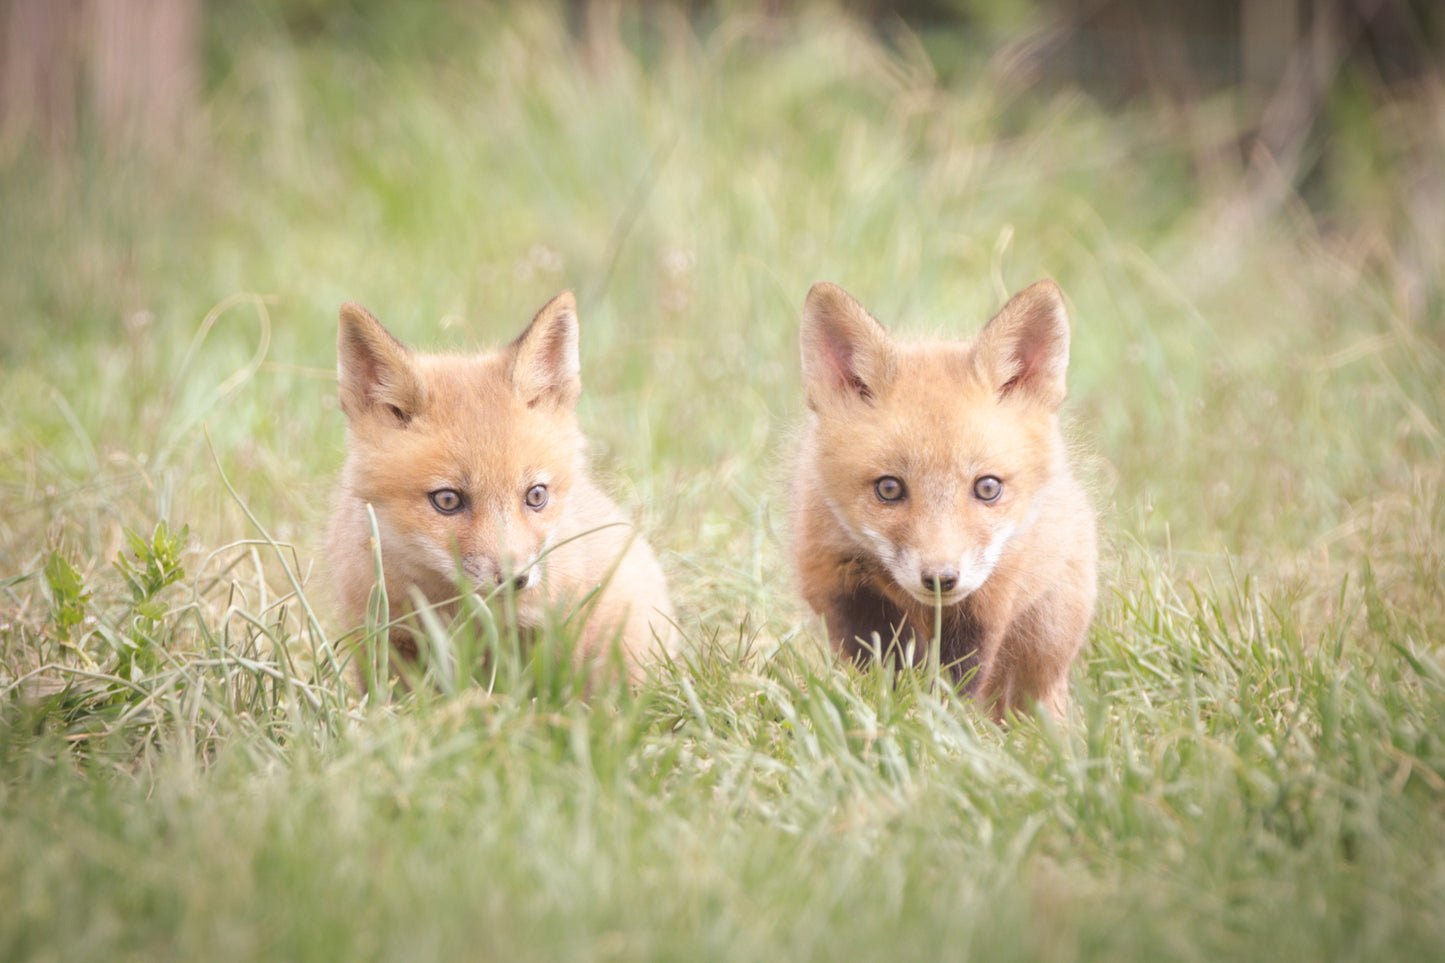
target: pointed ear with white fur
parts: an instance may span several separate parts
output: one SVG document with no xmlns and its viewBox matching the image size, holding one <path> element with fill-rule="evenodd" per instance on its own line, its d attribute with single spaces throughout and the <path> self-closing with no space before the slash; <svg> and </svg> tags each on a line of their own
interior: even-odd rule
<svg viewBox="0 0 1445 963">
<path fill-rule="evenodd" d="M 567 407 L 575 406 L 581 390 L 579 351 L 579 329 L 575 298 L 571 291 L 564 291 L 553 298 L 539 311 L 527 328 L 512 344 L 511 380 L 514 392 L 531 408 L 545 402 Z"/>
<path fill-rule="evenodd" d="M 819 281 L 810 288 L 803 310 L 800 335 L 803 372 L 810 409 L 835 397 L 853 397 L 870 403 L 893 380 L 897 365 L 896 349 L 890 336 L 859 302 L 837 285 Z"/>
<path fill-rule="evenodd" d="M 1016 294 L 988 324 L 976 340 L 975 357 L 980 373 L 994 388 L 1000 398 L 1011 395 L 1026 396 L 1053 409 L 1061 405 L 1066 394 L 1066 374 L 1069 358 L 1070 328 L 1062 293 L 1054 281 L 1045 278 Z"/>
<path fill-rule="evenodd" d="M 348 302 L 341 306 L 338 333 L 338 365 L 339 397 L 342 409 L 351 421 L 369 415 L 381 415 L 404 427 L 420 411 L 426 400 L 425 386 L 410 350 L 387 331 L 374 316 L 358 305 Z"/>
</svg>

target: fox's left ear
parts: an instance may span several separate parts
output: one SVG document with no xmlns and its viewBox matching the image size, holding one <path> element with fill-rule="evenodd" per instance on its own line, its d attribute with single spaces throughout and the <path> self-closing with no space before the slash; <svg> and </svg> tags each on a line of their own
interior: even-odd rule
<svg viewBox="0 0 1445 963">
<path fill-rule="evenodd" d="M 974 356 L 981 375 L 994 386 L 1000 397 L 1021 393 L 1056 410 L 1066 395 L 1066 373 L 1069 357 L 1070 332 L 1067 312 L 1060 289 L 1052 279 L 1043 279 L 1016 294 L 986 326 L 977 338 Z"/>
<path fill-rule="evenodd" d="M 570 407 L 575 405 L 580 394 L 579 330 L 575 298 L 571 291 L 564 291 L 544 305 L 525 330 L 511 345 L 513 357 L 510 374 L 513 390 L 532 408 L 544 402 Z"/>
</svg>

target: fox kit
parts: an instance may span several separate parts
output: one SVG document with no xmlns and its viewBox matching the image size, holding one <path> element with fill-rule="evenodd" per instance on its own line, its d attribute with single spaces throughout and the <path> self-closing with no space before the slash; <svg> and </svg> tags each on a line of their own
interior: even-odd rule
<svg viewBox="0 0 1445 963">
<path fill-rule="evenodd" d="M 348 451 L 330 533 L 329 554 L 338 601 L 352 625 L 362 622 L 375 580 L 368 504 L 375 514 L 387 598 L 393 618 L 410 610 L 413 590 L 453 615 L 459 575 L 484 593 L 502 586 L 513 594 L 518 625 L 524 629 L 540 626 L 548 611 L 563 611 L 597 592 L 577 649 L 578 664 L 599 667 L 619 644 L 625 667 L 635 680 L 646 660 L 675 650 L 672 614 L 663 574 L 650 548 L 586 474 L 583 438 L 574 413 L 580 390 L 577 314 L 573 294 L 565 291 L 545 305 L 515 342 L 499 350 L 474 356 L 416 354 L 391 336 L 370 313 L 350 302 L 341 307 L 338 341 L 340 404 L 348 419 Z M 391 644 L 402 660 L 415 660 L 418 648 L 405 619 L 391 631 Z"/>
<path fill-rule="evenodd" d="M 940 605 L 939 659 L 996 718 L 1039 702 L 1061 718 L 1067 703 L 1069 666 L 1083 643 L 1095 601 L 1097 552 L 1094 519 L 1085 494 L 1070 470 L 1057 414 L 1064 397 L 1070 330 L 1060 290 L 1045 279 L 1014 296 L 972 342 L 897 343 L 857 301 L 836 285 L 820 282 L 811 288 L 802 315 L 801 348 L 809 412 L 794 487 L 796 566 L 804 599 L 824 618 L 832 646 L 857 660 L 875 651 L 924 659 L 935 630 L 935 604 Z"/>
</svg>

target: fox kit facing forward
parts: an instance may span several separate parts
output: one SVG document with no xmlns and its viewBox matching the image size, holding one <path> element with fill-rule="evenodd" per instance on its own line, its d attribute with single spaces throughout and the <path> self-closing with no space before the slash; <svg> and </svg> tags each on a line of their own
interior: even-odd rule
<svg viewBox="0 0 1445 963">
<path fill-rule="evenodd" d="M 1061 292 L 1046 279 L 1015 295 L 973 341 L 900 344 L 852 297 L 834 284 L 818 283 L 810 290 L 802 316 L 801 345 L 809 414 L 794 484 L 795 560 L 803 596 L 823 618 L 833 647 L 858 660 L 875 651 L 925 658 L 939 614 L 939 658 L 996 717 L 1040 703 L 1060 718 L 1066 710 L 1069 666 L 1083 644 L 1095 601 L 1097 552 L 1094 519 L 1084 491 L 1071 472 L 1058 420 L 1069 353 L 1069 326 Z"/>
<path fill-rule="evenodd" d="M 636 679 L 645 661 L 674 650 L 672 615 L 664 577 L 650 548 L 586 474 L 583 438 L 574 413 L 580 390 L 577 313 L 572 293 L 564 292 L 546 304 L 516 341 L 499 350 L 469 357 L 415 353 L 391 336 L 371 314 L 350 302 L 341 307 L 338 346 L 340 401 L 348 420 L 348 450 L 328 545 L 332 574 L 342 612 L 353 626 L 363 620 L 375 578 L 368 504 L 375 514 L 387 601 L 393 618 L 410 610 L 413 590 L 453 615 L 460 576 L 484 594 L 500 587 L 512 593 L 519 627 L 536 628 L 550 611 L 562 613 L 596 593 L 576 651 L 579 664 L 600 667 L 618 644 L 628 673 Z M 391 644 L 403 661 L 417 658 L 413 629 L 404 621 L 391 630 Z"/>
</svg>

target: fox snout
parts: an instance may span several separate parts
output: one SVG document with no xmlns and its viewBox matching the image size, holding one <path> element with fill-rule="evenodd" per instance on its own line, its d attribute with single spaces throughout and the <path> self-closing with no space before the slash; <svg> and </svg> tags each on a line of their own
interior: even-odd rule
<svg viewBox="0 0 1445 963">
<path fill-rule="evenodd" d="M 913 564 L 902 570 L 894 569 L 893 574 L 900 587 L 923 603 L 930 604 L 937 598 L 948 604 L 955 603 L 978 587 L 982 580 L 970 565 L 967 573 L 961 570 L 967 560 L 961 552 L 933 560 L 913 556 Z"/>
<path fill-rule="evenodd" d="M 924 566 L 920 571 L 920 580 L 924 591 L 931 593 L 949 594 L 957 587 L 959 576 L 958 569 L 954 565 Z"/>
<path fill-rule="evenodd" d="M 471 578 L 478 589 L 485 591 L 495 588 L 509 587 L 512 592 L 521 592 L 535 585 L 539 580 L 538 570 L 534 563 L 523 566 L 512 566 L 500 564 L 497 560 L 473 554 L 463 559 L 462 567 L 465 574 Z"/>
<path fill-rule="evenodd" d="M 934 538 L 929 546 L 905 547 L 894 556 L 895 560 L 889 567 L 898 586 L 923 603 L 931 604 L 937 599 L 947 604 L 954 604 L 979 589 L 992 573 L 1000 546 L 989 544 L 981 546 L 973 545 L 959 533 L 950 533 L 941 522 L 933 530 Z"/>
</svg>

